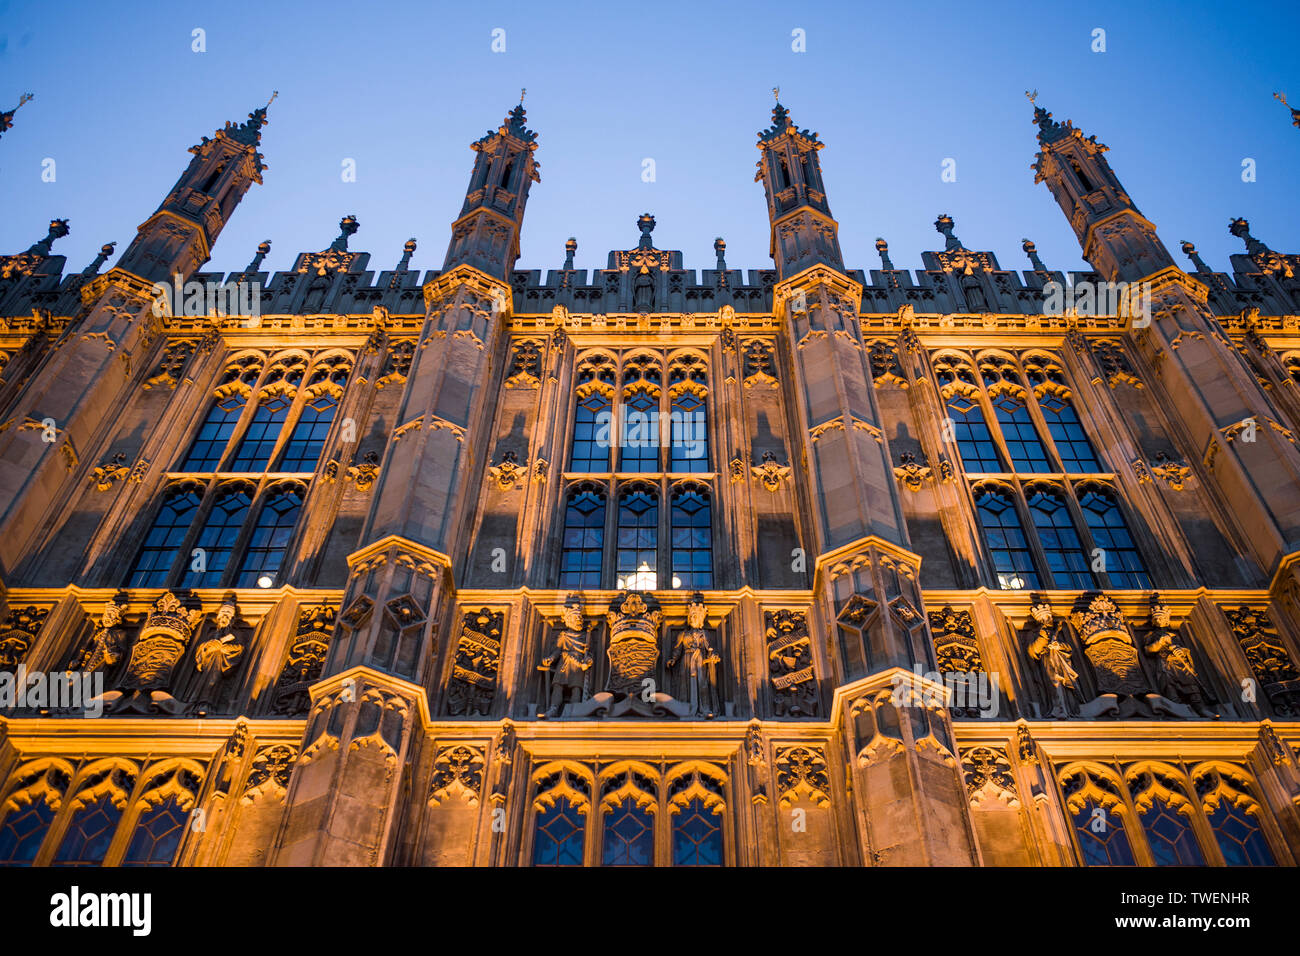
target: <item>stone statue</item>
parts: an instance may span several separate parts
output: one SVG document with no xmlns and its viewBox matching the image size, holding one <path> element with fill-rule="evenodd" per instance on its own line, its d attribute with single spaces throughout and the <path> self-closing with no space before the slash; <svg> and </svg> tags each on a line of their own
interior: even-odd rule
<svg viewBox="0 0 1300 956">
<path fill-rule="evenodd" d="M 131 654 L 119 688 L 99 696 L 111 713 L 135 711 L 142 713 L 160 712 L 175 716 L 184 710 L 184 704 L 169 693 L 174 671 L 185 652 L 203 616 L 201 609 L 186 609 L 174 594 L 167 592 L 158 599 L 131 648 Z"/>
<path fill-rule="evenodd" d="M 540 716 L 557 718 L 565 704 L 577 704 L 587 699 L 589 687 L 588 672 L 593 665 L 581 603 L 572 595 L 561 612 L 562 628 L 557 636 L 552 652 L 537 667 L 545 674 L 545 696 L 550 708 Z"/>
<path fill-rule="evenodd" d="M 1171 620 L 1170 608 L 1159 602 L 1158 596 L 1152 600 L 1151 613 L 1152 630 L 1144 643 L 1144 650 L 1157 658 L 1159 689 L 1164 696 L 1188 705 L 1199 716 L 1215 719 L 1219 717 L 1206 703 L 1210 697 L 1199 679 L 1191 650 L 1177 642 L 1178 631 L 1170 626 Z"/>
<path fill-rule="evenodd" d="M 102 619 L 91 638 L 91 642 L 77 663 L 75 669 L 84 672 L 92 672 L 111 667 L 119 661 L 126 644 L 127 637 L 122 623 L 125 607 L 116 598 L 105 606 Z"/>
<path fill-rule="evenodd" d="M 1054 692 L 1056 703 L 1049 713 L 1048 717 L 1069 718 L 1070 712 L 1065 690 L 1077 692 L 1078 673 L 1072 667 L 1070 647 L 1060 640 L 1060 625 L 1055 624 L 1054 615 L 1050 605 L 1040 600 L 1031 605 L 1031 614 L 1037 624 L 1037 634 L 1028 647 L 1029 656 L 1042 664 L 1046 677 Z"/>
<path fill-rule="evenodd" d="M 718 711 L 716 667 L 720 660 L 710 644 L 705 626 L 708 611 L 698 590 L 687 608 L 688 627 L 679 633 L 671 656 L 665 663 L 670 670 L 681 664 L 682 670 L 673 696 L 689 706 L 692 715 L 713 718 Z"/>
<path fill-rule="evenodd" d="M 233 602 L 226 600 L 215 613 L 216 635 L 199 645 L 195 650 L 194 665 L 198 679 L 194 687 L 193 712 L 204 715 L 217 704 L 218 688 L 223 678 L 233 670 L 245 649 L 232 625 L 237 615 L 237 608 Z"/>
</svg>

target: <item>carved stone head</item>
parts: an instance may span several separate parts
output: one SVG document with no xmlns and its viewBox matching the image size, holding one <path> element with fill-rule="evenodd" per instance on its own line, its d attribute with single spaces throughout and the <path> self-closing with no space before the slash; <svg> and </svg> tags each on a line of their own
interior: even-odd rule
<svg viewBox="0 0 1300 956">
<path fill-rule="evenodd" d="M 218 609 L 215 614 L 215 621 L 216 625 L 219 630 L 224 630 L 230 626 L 237 613 L 237 608 L 233 603 L 225 602 Z"/>
<path fill-rule="evenodd" d="M 125 608 L 114 600 L 105 605 L 101 622 L 101 627 L 105 629 L 120 626 Z"/>
<path fill-rule="evenodd" d="M 1152 599 L 1150 612 L 1152 624 L 1156 627 L 1161 628 L 1169 628 L 1171 620 L 1171 609 L 1159 600 L 1159 595 L 1155 595 Z"/>
<path fill-rule="evenodd" d="M 1039 595 L 1035 595 L 1033 603 L 1030 608 L 1031 617 L 1041 626 L 1047 626 L 1052 624 L 1054 620 L 1054 614 L 1051 605 Z"/>
<path fill-rule="evenodd" d="M 687 621 L 690 628 L 697 629 L 703 628 L 707 619 L 707 607 L 704 603 L 702 594 L 697 590 L 692 596 L 691 602 L 687 607 Z"/>
<path fill-rule="evenodd" d="M 567 629 L 575 631 L 582 631 L 584 621 L 582 604 L 576 595 L 570 595 L 565 605 L 561 610 L 561 620 Z"/>
</svg>

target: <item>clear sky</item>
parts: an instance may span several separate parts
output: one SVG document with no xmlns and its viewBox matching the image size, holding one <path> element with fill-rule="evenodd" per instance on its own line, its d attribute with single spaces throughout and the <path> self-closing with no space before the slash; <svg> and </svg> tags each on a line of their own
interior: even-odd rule
<svg viewBox="0 0 1300 956">
<path fill-rule="evenodd" d="M 50 217 L 68 217 L 72 232 L 54 246 L 79 270 L 108 239 L 121 251 L 187 165 L 187 147 L 279 93 L 264 132 L 265 184 L 251 188 L 213 250 L 209 270 L 242 270 L 262 239 L 274 242 L 264 268 L 287 270 L 298 252 L 326 248 L 345 213 L 361 220 L 350 248 L 372 253 L 372 269 L 392 268 L 409 236 L 420 240 L 413 268 L 439 268 L 473 165 L 469 143 L 498 125 L 526 86 L 528 123 L 538 134 L 542 182 L 534 185 L 525 218 L 519 268 L 558 269 L 570 234 L 578 239 L 577 267 L 604 268 L 608 249 L 634 246 L 638 213 L 657 216 L 656 245 L 684 251 L 687 268 L 712 268 L 714 236 L 726 237 L 731 268 L 771 268 L 765 202 L 754 176 L 756 131 L 768 125 L 774 85 L 797 123 L 821 134 L 824 178 L 849 268 L 878 268 L 874 238 L 886 237 L 896 267 L 917 269 L 921 251 L 943 247 L 933 219 L 949 212 L 965 246 L 995 252 L 1004 268 L 1028 268 L 1019 241 L 1031 237 L 1049 268 L 1084 269 L 1077 242 L 1045 186 L 1033 184 L 1034 129 L 1025 89 L 1038 89 L 1041 104 L 1104 142 L 1122 183 L 1181 263 L 1177 242 L 1189 238 L 1216 270 L 1244 246 L 1226 232 L 1231 217 L 1246 216 L 1255 235 L 1279 251 L 1300 252 L 1300 131 L 1271 93 L 1283 89 L 1300 107 L 1300 3 L 1161 2 L 982 3 L 748 2 L 368 3 L 313 2 L 131 3 L 0 0 L 0 109 L 12 109 L 23 91 L 36 93 L 0 140 L 0 252 L 19 252 L 43 235 Z M 956 183 L 940 181 L 945 158 L 956 160 Z M 1244 158 L 1255 159 L 1256 182 L 1241 181 Z M 206 30 L 206 53 L 192 51 L 194 29 Z M 655 159 L 656 181 L 642 181 L 643 159 Z M 55 159 L 55 182 L 41 181 L 45 158 Z M 342 182 L 342 163 L 356 162 L 356 182 Z M 493 30 L 504 29 L 505 52 L 492 52 Z M 803 30 L 807 52 L 792 51 L 794 30 Z M 1092 52 L 1096 28 L 1105 30 L 1105 52 Z"/>
</svg>

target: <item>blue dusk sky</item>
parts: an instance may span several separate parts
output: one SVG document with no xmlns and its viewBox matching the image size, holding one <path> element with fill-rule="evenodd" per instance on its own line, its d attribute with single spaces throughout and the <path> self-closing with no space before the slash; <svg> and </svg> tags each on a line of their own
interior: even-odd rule
<svg viewBox="0 0 1300 956">
<path fill-rule="evenodd" d="M 1033 184 L 1034 128 L 1024 90 L 1038 89 L 1042 105 L 1105 143 L 1120 180 L 1180 263 L 1179 240 L 1191 239 L 1213 269 L 1244 247 L 1226 231 L 1231 217 L 1248 217 L 1255 235 L 1279 251 L 1300 252 L 1300 133 L 1272 92 L 1282 89 L 1300 107 L 1300 4 L 1291 2 L 786 3 L 494 3 L 108 3 L 0 0 L 0 109 L 12 109 L 23 91 L 36 93 L 0 141 L 0 253 L 20 252 L 43 235 L 51 217 L 69 217 L 72 234 L 54 246 L 78 270 L 110 239 L 120 254 L 187 164 L 187 147 L 279 93 L 263 133 L 264 186 L 253 186 L 215 246 L 208 270 L 242 270 L 264 238 L 274 243 L 264 268 L 287 270 L 298 252 L 326 247 L 345 213 L 361 221 L 350 248 L 372 253 L 371 268 L 392 268 L 409 236 L 420 240 L 413 268 L 440 268 L 472 167 L 471 142 L 499 124 L 527 86 L 528 125 L 538 133 L 541 180 L 530 192 L 518 268 L 560 268 L 567 236 L 578 238 L 578 268 L 604 268 L 609 249 L 635 246 L 639 213 L 657 216 L 656 245 L 684 251 L 687 268 L 712 268 L 714 237 L 725 237 L 730 268 L 771 268 L 766 207 L 754 175 L 756 131 L 769 125 L 774 85 L 798 125 L 820 133 L 824 179 L 849 268 L 877 268 L 874 239 L 885 237 L 896 267 L 919 269 L 921 251 L 943 247 L 933 219 L 948 212 L 966 247 L 995 252 L 1004 268 L 1026 269 L 1020 239 L 1033 238 L 1048 268 L 1085 269 L 1077 242 L 1045 185 Z M 342 182 L 343 160 L 355 160 L 356 182 Z M 1242 182 L 1245 158 L 1255 160 L 1256 181 Z M 947 158 L 955 160 L 956 182 L 940 180 Z M 206 52 L 193 51 L 193 30 L 205 30 Z M 645 158 L 655 160 L 655 182 L 641 179 Z M 55 160 L 55 182 L 41 180 L 46 158 Z M 1096 29 L 1104 30 L 1105 52 L 1092 52 Z M 793 31 L 802 31 L 807 52 L 794 52 Z M 496 29 L 504 30 L 504 53 L 492 49 Z"/>
</svg>

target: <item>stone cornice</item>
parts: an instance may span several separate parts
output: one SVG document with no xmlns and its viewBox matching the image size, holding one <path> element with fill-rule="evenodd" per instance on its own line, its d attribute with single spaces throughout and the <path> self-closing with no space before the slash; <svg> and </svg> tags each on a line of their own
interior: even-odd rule
<svg viewBox="0 0 1300 956">
<path fill-rule="evenodd" d="M 507 305 L 511 304 L 512 292 L 510 284 L 468 264 L 460 263 L 423 286 L 423 295 L 426 308 L 435 300 L 452 296 L 459 287 L 467 285 L 475 292 L 489 299 L 499 290 L 505 298 Z"/>
</svg>

